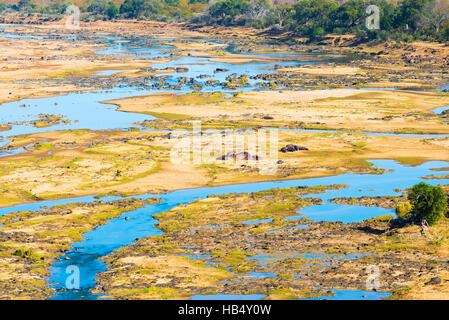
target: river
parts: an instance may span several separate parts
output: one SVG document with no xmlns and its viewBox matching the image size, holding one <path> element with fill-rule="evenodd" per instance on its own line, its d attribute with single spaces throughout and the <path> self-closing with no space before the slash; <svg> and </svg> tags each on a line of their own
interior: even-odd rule
<svg viewBox="0 0 449 320">
<path fill-rule="evenodd" d="M 392 171 L 384 174 L 346 174 L 336 176 L 306 179 L 251 183 L 205 188 L 186 189 L 158 195 L 148 194 L 133 197 L 138 198 L 163 198 L 162 202 L 125 213 L 130 219 L 125 221 L 124 216 L 109 220 L 109 223 L 84 234 L 84 240 L 73 244 L 70 251 L 59 259 L 51 268 L 49 282 L 58 292 L 52 299 L 98 299 L 90 291 L 95 285 L 96 274 L 106 270 L 106 265 L 98 259 L 107 255 L 119 248 L 133 243 L 136 239 L 163 233 L 154 226 L 158 223 L 152 216 L 181 204 L 185 204 L 209 196 L 228 193 L 253 192 L 276 188 L 341 184 L 347 184 L 348 188 L 328 191 L 314 196 L 322 198 L 325 204 L 306 207 L 299 214 L 314 220 L 354 222 L 382 215 L 394 214 L 393 210 L 374 207 L 364 207 L 329 203 L 329 199 L 339 197 L 349 197 L 398 195 L 397 189 L 404 189 L 422 181 L 421 177 L 436 173 L 429 169 L 448 167 L 448 163 L 435 161 L 412 167 L 399 164 L 392 160 L 370 160 L 374 166 Z M 182 93 L 193 92 L 187 84 L 180 91 L 176 91 L 117 86 L 112 89 L 70 93 L 65 95 L 38 99 L 27 99 L 1 104 L 0 123 L 15 123 L 0 141 L 0 146 L 8 143 L 14 135 L 60 130 L 75 129 L 110 130 L 115 129 L 124 129 L 134 126 L 136 122 L 155 119 L 152 116 L 118 111 L 116 106 L 100 103 L 103 101 L 160 92 L 175 92 Z M 299 55 L 275 54 L 280 60 L 267 63 L 253 62 L 237 65 L 213 62 L 206 58 L 196 57 L 171 57 L 169 62 L 153 65 L 154 68 L 178 67 L 183 66 L 190 69 L 185 73 L 170 75 L 167 80 L 176 83 L 180 76 L 198 79 L 201 74 L 213 75 L 214 79 L 222 81 L 231 74 L 254 76 L 261 73 L 274 72 L 274 65 L 296 65 L 314 63 L 301 61 Z M 135 54 L 141 58 L 152 59 L 159 57 L 168 57 L 168 51 L 173 47 L 165 43 L 170 39 L 164 39 L 162 44 L 155 40 L 151 46 L 143 46 L 139 39 L 132 39 L 128 42 L 122 42 L 123 38 L 115 37 L 102 38 L 107 47 L 97 53 L 118 54 Z M 90 202 L 98 200 L 91 196 L 39 202 L 19 205 L 0 209 L 0 215 L 18 211 L 31 210 L 74 202 Z M 38 128 L 19 122 L 35 120 L 43 113 L 64 115 L 72 122 L 60 124 L 45 128 Z M 77 290 L 65 290 L 66 268 L 70 265 L 80 266 L 81 289 Z M 361 299 L 367 292 L 344 291 L 335 291 L 335 297 L 345 299 Z M 413 137 L 447 137 L 447 135 L 388 134 L 367 132 L 364 134 Z M 202 86 L 201 92 L 228 91 L 220 87 Z M 449 184 L 447 179 L 425 180 L 430 184 Z M 230 296 L 239 299 L 261 299 L 264 295 L 245 296 Z M 369 292 L 367 297 L 375 299 L 386 296 L 386 294 Z M 191 299 L 210 299 L 227 297 L 218 295 L 216 296 L 195 296 Z M 24 148 L 1 153 L 1 156 L 24 152 Z M 101 71 L 98 76 L 108 76 L 117 71 Z M 102 197 L 103 201 L 117 200 L 120 196 Z M 257 90 L 256 86 L 247 86 L 238 90 Z M 216 68 L 228 69 L 227 71 L 214 74 Z M 13 38 L 22 36 L 11 34 L 7 35 Z M 295 219 L 301 216 L 293 216 L 285 219 Z M 446 107 L 434 111 L 441 113 Z M 319 130 L 306 130 L 313 132 L 322 132 Z M 233 50 L 231 45 L 227 50 Z"/>
</svg>

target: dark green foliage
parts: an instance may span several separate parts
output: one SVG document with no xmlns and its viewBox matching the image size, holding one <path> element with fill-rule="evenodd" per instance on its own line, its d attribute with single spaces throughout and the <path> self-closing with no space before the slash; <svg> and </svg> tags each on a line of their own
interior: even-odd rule
<svg viewBox="0 0 449 320">
<path fill-rule="evenodd" d="M 308 36 L 312 38 L 319 38 L 330 33 L 339 34 L 345 34 L 349 33 L 358 35 L 361 40 L 372 40 L 377 39 L 383 41 L 392 40 L 409 42 L 418 39 L 443 42 L 449 40 L 449 6 L 442 0 L 399 0 L 395 2 L 388 0 L 348 0 L 344 2 L 333 0 L 300 0 L 290 5 L 279 3 L 273 6 L 270 0 L 220 0 L 210 2 L 206 0 L 124 0 L 119 9 L 109 0 L 92 0 L 81 10 L 88 12 L 83 15 L 95 19 L 115 19 L 119 14 L 122 18 L 143 19 L 154 19 L 164 21 L 181 20 L 185 21 L 189 20 L 195 23 L 230 25 L 245 25 L 261 29 L 269 27 L 295 32 L 298 36 Z M 47 5 L 39 4 L 34 0 L 20 0 L 17 5 L 11 5 L 10 8 L 27 12 L 39 12 L 59 15 L 64 13 L 67 6 L 72 3 L 61 0 L 52 1 Z M 366 20 L 371 14 L 367 14 L 366 10 L 369 5 L 375 5 L 379 9 L 380 23 L 380 30 L 368 30 L 366 26 Z M 6 5 L 0 6 L 0 12 L 6 9 Z"/>
<path fill-rule="evenodd" d="M 22 9 L 30 6 L 31 5 L 31 1 L 29 0 L 21 0 L 19 1 L 17 6 L 20 8 L 22 8 Z"/>
<path fill-rule="evenodd" d="M 93 0 L 89 7 L 88 6 L 88 11 L 98 14 L 103 14 L 105 13 L 107 8 L 108 8 L 109 2 L 106 0 Z"/>
<path fill-rule="evenodd" d="M 120 7 L 120 13 L 124 14 L 126 17 L 131 18 L 136 18 L 143 14 L 147 8 L 146 1 L 144 0 L 125 0 Z"/>
<path fill-rule="evenodd" d="M 120 13 L 126 18 L 146 18 L 165 21 L 174 18 L 178 20 L 181 19 L 185 19 L 188 15 L 185 11 L 181 9 L 181 0 L 125 0 L 122 4 L 120 8 Z"/>
<path fill-rule="evenodd" d="M 295 29 L 297 32 L 312 36 L 319 36 L 332 31 L 339 6 L 338 2 L 331 0 L 301 0 L 293 5 L 294 12 L 293 18 L 297 26 Z"/>
<path fill-rule="evenodd" d="M 119 13 L 119 9 L 112 3 L 111 2 L 106 10 L 106 15 L 107 15 L 109 19 L 113 19 L 117 17 Z"/>
<path fill-rule="evenodd" d="M 408 194 L 408 199 L 412 205 L 411 218 L 415 223 L 420 224 L 425 220 L 430 225 L 437 223 L 443 216 L 447 209 L 447 197 L 443 189 L 438 186 L 432 186 L 422 182 L 415 185 Z"/>
<path fill-rule="evenodd" d="M 401 0 L 398 4 L 395 22 L 395 26 L 398 27 L 414 30 L 416 30 L 418 21 L 420 17 L 421 11 L 423 7 L 429 0 Z"/>
<path fill-rule="evenodd" d="M 12 254 L 15 256 L 17 256 L 23 258 L 30 258 L 32 255 L 32 250 L 30 249 L 18 249 Z"/>
<path fill-rule="evenodd" d="M 58 15 L 65 14 L 67 7 L 71 5 L 73 3 L 69 1 L 58 0 L 60 1 L 53 1 L 48 4 L 48 6 L 44 7 L 41 8 L 41 11 L 47 13 L 56 14 Z"/>
<path fill-rule="evenodd" d="M 246 0 L 222 0 L 212 5 L 209 9 L 209 15 L 219 23 L 222 24 L 232 24 L 236 22 L 236 18 L 246 13 L 249 9 L 249 2 Z"/>
</svg>

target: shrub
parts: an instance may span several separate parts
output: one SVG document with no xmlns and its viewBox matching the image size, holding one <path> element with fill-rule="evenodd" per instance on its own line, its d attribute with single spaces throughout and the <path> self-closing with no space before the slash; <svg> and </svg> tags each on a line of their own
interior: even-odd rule
<svg viewBox="0 0 449 320">
<path fill-rule="evenodd" d="M 107 8 L 108 8 L 108 1 L 106 0 L 93 0 L 89 7 L 86 9 L 90 12 L 97 14 L 103 14 L 105 13 Z"/>
<path fill-rule="evenodd" d="M 215 19 L 217 23 L 223 24 L 225 25 L 232 24 L 236 22 L 238 16 L 242 15 L 249 10 L 249 2 L 246 0 L 223 0 L 216 2 L 209 7 L 209 14 L 211 18 Z"/>
<path fill-rule="evenodd" d="M 12 254 L 15 256 L 17 256 L 23 258 L 27 258 L 31 257 L 32 253 L 32 250 L 30 249 L 18 249 Z"/>
<path fill-rule="evenodd" d="M 109 7 L 106 10 L 106 14 L 109 18 L 110 19 L 114 19 L 118 16 L 119 12 L 118 6 L 117 8 L 113 3 L 110 3 Z"/>
<path fill-rule="evenodd" d="M 430 225 L 437 223 L 443 216 L 443 212 L 445 212 L 447 208 L 447 198 L 445 192 L 441 187 L 429 185 L 423 182 L 421 182 L 413 187 L 409 193 L 408 198 L 412 205 L 411 217 L 415 223 L 421 224 L 425 220 Z"/>
<path fill-rule="evenodd" d="M 401 218 L 405 218 L 410 216 L 411 214 L 412 206 L 410 202 L 404 202 L 406 203 L 401 203 L 397 205 L 396 209 L 396 213 L 397 217 Z"/>
</svg>

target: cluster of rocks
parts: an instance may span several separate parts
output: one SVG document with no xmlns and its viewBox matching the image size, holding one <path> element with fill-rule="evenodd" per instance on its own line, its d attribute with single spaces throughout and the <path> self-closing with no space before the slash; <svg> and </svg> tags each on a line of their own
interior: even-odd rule
<svg viewBox="0 0 449 320">
<path fill-rule="evenodd" d="M 274 73 L 263 73 L 249 77 L 249 79 L 266 81 L 258 84 L 263 87 L 274 88 L 313 88 L 336 87 L 363 87 L 380 81 L 375 74 L 369 73 L 346 74 L 327 76 L 293 72 L 287 69 Z M 397 70 L 389 70 L 387 74 L 383 74 L 384 80 L 391 82 L 400 82 L 413 79 L 431 85 L 437 84 L 436 79 L 441 79 L 444 75 L 444 71 L 437 69 L 428 69 L 424 72 L 419 72 L 399 69 Z M 365 60 L 347 64 L 350 66 L 355 66 L 365 68 L 370 68 L 373 62 L 371 58 Z M 395 61 L 388 61 L 388 59 L 383 59 L 391 64 Z M 278 65 L 274 70 L 282 68 Z"/>
<path fill-rule="evenodd" d="M 303 150 L 305 151 L 309 150 L 308 148 L 300 146 L 293 144 L 287 144 L 286 146 L 281 148 L 280 150 L 282 153 L 291 152 L 299 151 Z"/>
<path fill-rule="evenodd" d="M 189 70 L 188 68 L 184 67 L 178 67 L 174 70 L 176 70 L 176 72 L 180 73 L 184 72 L 188 72 Z"/>
<path fill-rule="evenodd" d="M 448 59 L 442 54 L 438 54 L 438 52 L 434 51 L 430 52 L 428 52 L 424 55 L 412 53 L 405 53 L 401 55 L 402 60 L 408 64 L 428 64 L 432 65 L 445 64 L 449 64 L 449 59 Z"/>
<path fill-rule="evenodd" d="M 337 204 L 353 205 L 357 205 L 367 207 L 379 207 L 389 209 L 394 209 L 401 203 L 405 203 L 408 199 L 404 196 L 372 196 L 374 197 L 366 196 L 360 197 L 350 197 L 334 198 L 329 200 L 329 202 Z"/>
<path fill-rule="evenodd" d="M 217 158 L 216 160 L 234 160 L 238 161 L 247 160 L 260 160 L 261 158 L 257 155 L 252 155 L 247 152 L 240 152 L 236 153 L 232 152 L 228 152 L 228 153 L 222 156 Z"/>
</svg>

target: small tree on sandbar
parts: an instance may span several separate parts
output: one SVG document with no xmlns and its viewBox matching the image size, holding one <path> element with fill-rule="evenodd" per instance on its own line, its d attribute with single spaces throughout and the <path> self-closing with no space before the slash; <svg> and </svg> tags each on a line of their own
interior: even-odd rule
<svg viewBox="0 0 449 320">
<path fill-rule="evenodd" d="M 432 186 L 422 182 L 415 185 L 408 194 L 408 199 L 412 205 L 411 213 L 411 217 L 414 222 L 421 225 L 425 220 L 430 225 L 437 223 L 444 215 L 447 209 L 447 198 L 446 194 L 442 188 L 438 186 Z"/>
</svg>

